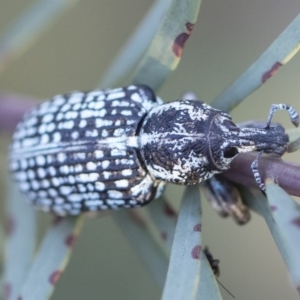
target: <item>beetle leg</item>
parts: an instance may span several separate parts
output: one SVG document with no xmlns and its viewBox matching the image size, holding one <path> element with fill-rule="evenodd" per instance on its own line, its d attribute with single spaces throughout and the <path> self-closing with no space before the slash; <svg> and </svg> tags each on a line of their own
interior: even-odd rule
<svg viewBox="0 0 300 300">
<path fill-rule="evenodd" d="M 255 180 L 259 187 L 263 192 L 266 192 L 266 188 L 264 183 L 263 183 L 259 173 L 258 167 L 259 161 L 263 153 L 263 151 L 260 151 L 257 156 L 256 158 L 251 165 L 251 167 Z"/>
<path fill-rule="evenodd" d="M 203 185 L 206 198 L 210 203 L 214 210 L 218 212 L 220 216 L 225 217 L 229 215 L 233 218 L 236 223 L 240 225 L 246 224 L 250 219 L 250 213 L 248 208 L 244 205 L 242 201 L 241 196 L 237 188 L 231 183 L 227 181 L 224 177 L 220 176 L 214 176 L 209 179 L 203 182 Z"/>
<path fill-rule="evenodd" d="M 297 128 L 299 124 L 299 116 L 292 106 L 285 104 L 272 104 L 268 118 L 266 128 L 269 128 L 270 126 L 271 120 L 274 114 L 277 110 L 287 110 L 289 114 L 291 121 Z"/>
</svg>

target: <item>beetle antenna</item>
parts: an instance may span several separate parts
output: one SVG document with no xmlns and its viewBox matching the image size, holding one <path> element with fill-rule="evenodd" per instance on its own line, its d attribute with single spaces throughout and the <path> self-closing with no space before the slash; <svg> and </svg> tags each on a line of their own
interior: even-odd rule
<svg viewBox="0 0 300 300">
<path fill-rule="evenodd" d="M 231 296 L 234 298 L 236 297 L 221 283 L 216 277 L 216 280 L 221 287 Z"/>
<path fill-rule="evenodd" d="M 253 171 L 254 178 L 259 187 L 264 193 L 266 192 L 266 188 L 264 183 L 263 183 L 259 173 L 258 167 L 259 161 L 263 153 L 263 151 L 260 151 L 257 156 L 256 158 L 251 165 L 252 173 Z"/>
<path fill-rule="evenodd" d="M 297 128 L 299 124 L 299 116 L 298 114 L 292 106 L 285 104 L 272 104 L 268 118 L 267 122 L 266 129 L 270 127 L 271 120 L 274 114 L 277 110 L 287 110 L 289 114 L 291 121 Z"/>
</svg>

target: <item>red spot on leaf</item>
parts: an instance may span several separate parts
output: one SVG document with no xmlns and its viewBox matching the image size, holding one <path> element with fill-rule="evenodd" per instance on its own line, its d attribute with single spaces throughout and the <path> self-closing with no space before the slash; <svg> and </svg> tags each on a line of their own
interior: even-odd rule
<svg viewBox="0 0 300 300">
<path fill-rule="evenodd" d="M 195 225 L 193 229 L 193 230 L 197 232 L 201 232 L 202 228 L 202 225 L 199 223 Z"/>
<path fill-rule="evenodd" d="M 272 212 L 276 211 L 278 209 L 277 206 L 271 205 L 270 208 Z"/>
<path fill-rule="evenodd" d="M 5 300 L 8 300 L 10 298 L 12 291 L 12 287 L 10 283 L 5 283 L 3 287 L 3 291 L 4 295 L 3 296 Z"/>
<path fill-rule="evenodd" d="M 192 258 L 196 259 L 200 259 L 201 247 L 200 245 L 196 245 L 192 250 L 191 255 L 192 253 Z"/>
<path fill-rule="evenodd" d="M 293 221 L 292 219 L 292 224 L 297 225 L 295 226 L 300 227 L 300 217 L 295 218 Z"/>
<path fill-rule="evenodd" d="M 5 224 L 5 234 L 8 236 L 12 235 L 16 227 L 16 223 L 14 218 L 11 216 L 7 216 L 7 218 Z"/>
<path fill-rule="evenodd" d="M 59 270 L 54 271 L 52 274 L 51 274 L 49 278 L 49 282 L 53 285 L 55 285 L 60 277 L 60 276 L 62 272 Z"/>
<path fill-rule="evenodd" d="M 276 71 L 283 65 L 279 62 L 277 62 L 271 67 L 272 68 L 263 74 L 261 79 L 262 83 L 264 83 L 276 73 Z"/>
<path fill-rule="evenodd" d="M 187 21 L 186 26 L 187 32 L 183 32 L 178 35 L 175 39 L 172 46 L 172 50 L 175 55 L 175 56 L 180 57 L 182 53 L 184 46 L 192 31 L 194 26 L 195 25 Z"/>
<path fill-rule="evenodd" d="M 181 57 L 184 46 L 186 42 L 190 35 L 187 33 L 180 33 L 176 38 L 172 46 L 172 50 L 176 57 Z"/>
<path fill-rule="evenodd" d="M 164 206 L 164 212 L 167 216 L 172 217 L 176 216 L 176 214 L 174 210 L 173 209 L 169 204 L 165 203 Z"/>
<path fill-rule="evenodd" d="M 167 240 L 167 233 L 165 232 L 161 232 L 161 236 L 162 240 L 165 240 L 163 241 Z"/>
<path fill-rule="evenodd" d="M 68 247 L 72 247 L 74 244 L 76 237 L 74 234 L 70 234 L 70 235 L 66 237 L 65 242 L 65 243 Z"/>
</svg>

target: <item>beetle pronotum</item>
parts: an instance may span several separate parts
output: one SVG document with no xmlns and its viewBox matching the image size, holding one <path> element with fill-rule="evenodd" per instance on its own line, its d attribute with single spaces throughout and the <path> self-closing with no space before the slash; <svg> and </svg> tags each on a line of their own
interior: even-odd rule
<svg viewBox="0 0 300 300">
<path fill-rule="evenodd" d="M 180 100 L 164 104 L 148 86 L 132 86 L 110 90 L 98 90 L 86 93 L 76 92 L 65 95 L 58 95 L 32 109 L 18 125 L 14 135 L 10 153 L 11 169 L 20 188 L 28 197 L 33 205 L 45 211 L 50 211 L 58 215 L 77 215 L 85 211 L 105 210 L 111 208 L 143 206 L 159 196 L 167 182 L 185 185 L 197 184 L 215 174 L 227 170 L 234 157 L 240 152 L 259 151 L 266 153 L 274 153 L 280 156 L 287 150 L 288 137 L 281 125 L 270 126 L 271 117 L 278 108 L 287 110 L 294 125 L 298 125 L 299 117 L 293 108 L 284 104 L 272 105 L 266 128 L 240 128 L 235 125 L 228 114 L 197 100 Z M 257 168 L 259 156 L 252 166 L 255 178 L 261 189 L 264 189 Z"/>
</svg>

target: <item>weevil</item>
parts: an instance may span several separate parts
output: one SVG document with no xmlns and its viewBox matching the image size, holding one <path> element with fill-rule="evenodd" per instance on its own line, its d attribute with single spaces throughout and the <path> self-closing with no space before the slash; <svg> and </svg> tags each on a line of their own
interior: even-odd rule
<svg viewBox="0 0 300 300">
<path fill-rule="evenodd" d="M 229 115 L 198 100 L 179 100 L 164 104 L 149 87 L 141 85 L 131 85 L 126 87 L 109 90 L 97 90 L 90 92 L 74 92 L 64 95 L 58 95 L 32 109 L 17 126 L 10 150 L 10 167 L 21 191 L 27 195 L 30 202 L 39 209 L 59 215 L 77 215 L 86 211 L 92 211 L 143 206 L 159 196 L 168 182 L 183 185 L 194 185 L 228 169 L 231 162 L 238 153 L 253 151 L 282 155 L 287 150 L 288 138 L 282 125 L 270 126 L 271 119 L 275 111 L 279 109 L 287 110 L 293 124 L 297 126 L 299 122 L 299 116 L 292 107 L 284 104 L 272 105 L 266 128 L 240 128 L 235 125 Z M 258 172 L 259 155 L 252 167 L 255 178 L 261 189 L 265 189 Z"/>
</svg>

